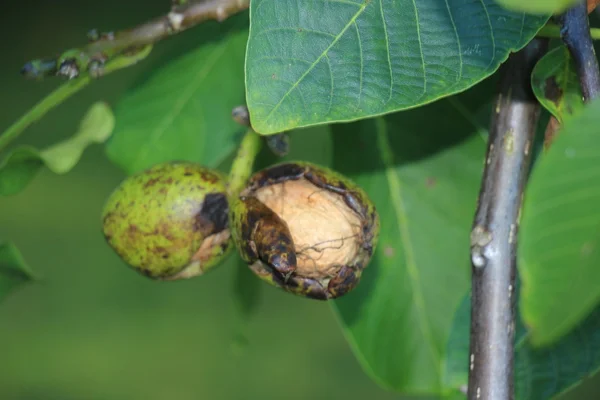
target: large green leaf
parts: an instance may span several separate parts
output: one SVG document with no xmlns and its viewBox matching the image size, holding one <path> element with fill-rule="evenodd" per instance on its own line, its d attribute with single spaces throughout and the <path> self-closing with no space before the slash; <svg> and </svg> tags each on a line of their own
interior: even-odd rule
<svg viewBox="0 0 600 400">
<path fill-rule="evenodd" d="M 550 399 L 568 390 L 593 373 L 597 372 L 600 367 L 600 308 L 596 308 L 575 330 L 550 347 L 543 349 L 537 349 L 531 345 L 529 334 L 518 316 L 515 347 L 515 396 L 516 400 Z M 447 356 L 445 374 L 445 384 L 450 388 L 466 388 L 468 377 L 470 317 L 471 303 L 470 296 L 466 296 L 457 311 L 447 347 Z"/>
<path fill-rule="evenodd" d="M 493 73 L 511 52 L 524 46 L 546 22 L 547 18 L 506 11 L 492 0 L 266 0 L 252 0 L 250 8 L 251 27 L 246 57 L 247 100 L 254 129 L 263 134 L 269 134 L 294 128 L 328 122 L 350 121 L 414 107 L 466 89 Z"/>
<path fill-rule="evenodd" d="M 77 164 L 87 146 L 96 143 L 103 143 L 112 133 L 115 121 L 111 109 L 104 103 L 100 102 L 93 104 L 82 120 L 77 133 L 69 139 L 51 146 L 41 151 L 29 146 L 20 146 L 13 150 L 0 164 L 0 196 L 6 196 L 16 194 L 22 190 L 29 184 L 44 165 L 57 174 L 65 174 Z"/>
<path fill-rule="evenodd" d="M 442 390 L 442 372 L 446 340 L 451 325 L 453 312 L 467 288 L 469 277 L 469 235 L 475 209 L 485 150 L 483 123 L 487 125 L 493 86 L 483 85 L 460 95 L 441 100 L 425 107 L 351 124 L 335 125 L 335 167 L 361 185 L 374 201 L 382 221 L 380 239 L 373 259 L 365 271 L 360 285 L 351 293 L 335 302 L 335 307 L 353 349 L 370 375 L 384 386 L 408 394 L 440 394 Z"/>
<path fill-rule="evenodd" d="M 560 338 L 580 322 L 597 306 L 600 299 L 600 215 L 598 208 L 600 201 L 600 143 L 598 139 L 598 127 L 600 123 L 600 100 L 587 105 L 578 115 L 567 119 L 549 150 L 542 155 L 534 167 L 525 195 L 519 240 L 519 270 L 522 281 L 522 300 L 520 305 L 523 318 L 531 330 L 531 339 L 537 345 L 546 345 Z"/>
<path fill-rule="evenodd" d="M 117 122 L 114 135 L 107 145 L 107 152 L 111 160 L 129 173 L 145 169 L 157 163 L 175 159 L 192 161 L 215 167 L 235 149 L 241 127 L 232 120 L 231 111 L 234 107 L 244 103 L 244 51 L 248 34 L 247 25 L 247 14 L 241 14 L 225 26 L 209 25 L 197 33 L 204 41 L 199 47 L 165 65 L 132 90 L 116 105 L 115 112 Z"/>
<path fill-rule="evenodd" d="M 556 14 L 562 12 L 572 5 L 578 0 L 503 0 L 495 0 L 504 7 L 514 11 L 521 11 L 529 13 L 538 13 L 536 14 L 547 13 Z"/>
<path fill-rule="evenodd" d="M 17 287 L 34 279 L 34 276 L 25 262 L 17 248 L 11 242 L 0 242 L 0 300 L 1 300 Z"/>
<path fill-rule="evenodd" d="M 534 94 L 540 103 L 561 123 L 567 118 L 579 111 L 584 107 L 583 98 L 579 81 L 574 63 L 566 46 L 559 46 L 546 54 L 536 65 L 532 73 L 532 86 Z"/>
</svg>

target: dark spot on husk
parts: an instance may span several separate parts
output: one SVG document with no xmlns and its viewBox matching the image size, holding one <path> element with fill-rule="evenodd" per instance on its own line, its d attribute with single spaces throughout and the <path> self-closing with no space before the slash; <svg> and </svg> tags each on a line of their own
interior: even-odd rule
<svg viewBox="0 0 600 400">
<path fill-rule="evenodd" d="M 152 249 L 153 253 L 157 254 L 161 254 L 164 258 L 168 257 L 168 251 L 166 248 L 159 246 L 157 246 Z"/>
<path fill-rule="evenodd" d="M 112 218 L 112 217 L 114 213 L 113 212 L 110 212 L 106 213 L 103 219 L 103 224 L 106 224 L 109 219 Z"/>
<path fill-rule="evenodd" d="M 219 246 L 221 250 L 220 251 L 221 253 L 225 253 L 229 245 L 229 241 L 226 240 L 226 241 L 221 242 Z"/>
<path fill-rule="evenodd" d="M 200 211 L 196 216 L 194 227 L 194 230 L 202 232 L 205 237 L 212 234 L 218 233 L 224 230 L 228 227 L 228 204 L 227 199 L 224 193 L 212 193 L 207 195 L 206 195 Z"/>
<path fill-rule="evenodd" d="M 203 181 L 209 183 L 217 183 L 220 179 L 221 178 L 217 175 L 213 173 L 206 171 L 204 171 L 200 173 L 200 176 Z"/>
<path fill-rule="evenodd" d="M 160 235 L 162 236 L 169 241 L 172 242 L 176 239 L 175 238 L 171 232 L 171 226 L 167 223 L 161 223 L 157 229 Z"/>
<path fill-rule="evenodd" d="M 154 185 L 160 181 L 160 179 L 158 178 L 151 178 L 153 179 L 149 179 L 143 186 L 144 189 L 148 188 Z"/>
<path fill-rule="evenodd" d="M 139 267 L 138 272 L 142 274 L 144 276 L 150 278 L 154 278 L 154 277 L 151 271 L 146 268 L 145 266 L 140 266 L 140 269 Z"/>
</svg>

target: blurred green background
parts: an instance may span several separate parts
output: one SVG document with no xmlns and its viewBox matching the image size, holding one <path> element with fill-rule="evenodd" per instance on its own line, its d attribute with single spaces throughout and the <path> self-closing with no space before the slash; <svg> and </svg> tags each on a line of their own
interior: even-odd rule
<svg viewBox="0 0 600 400">
<path fill-rule="evenodd" d="M 100 214 L 103 202 L 125 175 L 108 162 L 100 145 L 87 149 L 80 164 L 64 177 L 43 171 L 28 188 L 16 196 L 0 199 L 0 239 L 14 240 L 28 262 L 42 279 L 13 293 L 0 306 L 0 400 L 47 399 L 157 399 L 396 399 L 400 397 L 377 386 L 361 368 L 345 340 L 327 304 L 294 297 L 262 284 L 263 294 L 259 310 L 246 329 L 248 344 L 241 353 L 232 350 L 237 325 L 231 298 L 235 254 L 226 265 L 201 278 L 183 282 L 155 283 L 128 269 L 106 245 L 100 231 Z M 17 73 L 25 61 L 83 44 L 91 27 L 103 31 L 125 28 L 167 11 L 169 0 L 92 1 L 32 1 L 3 5 L 0 28 L 2 59 L 0 66 L 0 130 L 4 129 L 59 83 L 52 79 L 42 82 L 25 81 Z M 20 141 L 42 147 L 72 135 L 88 106 L 99 99 L 113 103 L 146 72 L 194 46 L 196 39 L 192 30 L 158 45 L 149 59 L 135 67 L 104 77 L 50 113 L 23 135 Z M 569 395 L 570 400 L 599 398 L 598 383 L 591 380 Z"/>
</svg>

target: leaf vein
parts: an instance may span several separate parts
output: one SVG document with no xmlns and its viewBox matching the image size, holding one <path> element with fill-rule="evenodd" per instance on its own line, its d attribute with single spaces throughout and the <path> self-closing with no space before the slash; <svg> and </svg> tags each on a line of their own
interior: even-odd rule
<svg viewBox="0 0 600 400">
<path fill-rule="evenodd" d="M 459 82 L 462 78 L 463 68 L 464 68 L 462 54 L 462 48 L 459 35 L 458 36 L 458 31 L 453 17 L 451 11 L 450 6 L 447 0 L 445 2 L 448 13 L 455 35 L 458 49 L 459 63 L 459 71 L 454 85 Z"/>
<path fill-rule="evenodd" d="M 387 60 L 389 70 L 390 80 L 389 95 L 387 99 L 384 104 L 388 104 L 392 97 L 393 91 L 394 81 L 393 70 L 391 61 L 390 48 L 389 37 L 387 29 L 387 24 L 384 11 L 383 0 L 380 0 L 379 5 L 380 3 L 380 12 L 382 20 L 383 27 L 385 39 Z"/>
<path fill-rule="evenodd" d="M 357 109 L 360 109 L 361 95 L 362 95 L 363 85 L 364 63 L 363 56 L 364 58 L 362 46 L 361 37 L 358 25 L 355 20 L 354 25 L 356 29 L 357 38 L 357 42 L 359 47 L 360 61 L 360 66 L 359 87 L 359 91 L 357 105 Z"/>
<path fill-rule="evenodd" d="M 426 95 L 427 91 L 427 82 L 426 67 L 424 57 L 423 47 L 420 28 L 420 25 L 418 9 L 416 4 L 416 0 L 412 0 L 413 5 L 414 9 L 416 24 L 416 29 L 417 37 L 419 45 L 419 50 L 421 59 L 421 63 L 423 71 L 423 92 L 420 96 L 418 102 Z"/>
<path fill-rule="evenodd" d="M 490 35 L 492 43 L 492 56 L 487 66 L 486 65 L 486 70 L 490 69 L 489 68 L 493 63 L 496 57 L 496 48 L 495 37 L 488 8 L 486 4 L 485 5 L 485 0 L 480 0 L 487 19 L 490 30 Z"/>
</svg>

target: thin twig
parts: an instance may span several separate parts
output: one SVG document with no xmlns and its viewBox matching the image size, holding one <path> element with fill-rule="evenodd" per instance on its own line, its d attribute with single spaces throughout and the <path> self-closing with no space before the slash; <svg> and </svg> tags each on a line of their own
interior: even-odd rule
<svg viewBox="0 0 600 400">
<path fill-rule="evenodd" d="M 472 280 L 472 304 L 468 399 L 504 400 L 513 399 L 513 347 L 515 323 L 514 296 L 516 265 L 515 255 L 517 242 L 518 218 L 524 187 L 530 164 L 533 138 L 541 109 L 530 89 L 530 77 L 534 65 L 547 50 L 548 40 L 535 38 L 525 49 L 511 56 L 503 68 L 503 75 L 492 118 L 485 167 L 479 197 L 478 207 L 471 236 Z"/>
<path fill-rule="evenodd" d="M 232 15 L 247 9 L 251 0 L 197 0 L 174 5 L 169 13 L 149 21 L 130 29 L 114 33 L 99 34 L 95 32 L 90 35 L 91 43 L 81 48 L 68 50 L 55 59 L 41 59 L 28 62 L 21 71 L 25 77 L 36 79 L 52 75 L 65 76 L 71 79 L 78 77 L 82 72 L 89 71 L 93 77 L 98 75 L 95 71 L 101 71 L 103 65 L 115 56 L 146 45 L 152 44 L 204 22 L 210 20 L 222 21 Z"/>
<path fill-rule="evenodd" d="M 91 74 L 85 72 L 79 79 L 66 82 L 49 94 L 30 109 L 3 132 L 0 135 L 0 153 L 21 135 L 27 128 L 39 120 L 50 111 L 85 87 L 93 81 Z M 105 75 L 115 71 L 135 64 L 148 56 L 152 48 L 152 44 L 142 48 L 137 52 L 115 57 L 108 62 L 103 69 L 102 73 Z"/>
<path fill-rule="evenodd" d="M 580 0 L 578 4 L 568 10 L 563 14 L 557 17 L 557 21 L 561 27 L 560 33 L 563 41 L 569 50 L 575 62 L 582 90 L 584 101 L 587 102 L 597 97 L 600 92 L 600 71 L 591 36 L 587 11 L 587 4 L 586 0 Z"/>
</svg>

